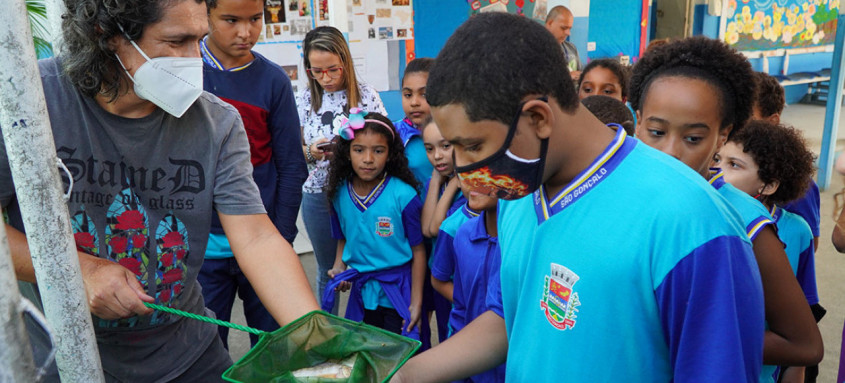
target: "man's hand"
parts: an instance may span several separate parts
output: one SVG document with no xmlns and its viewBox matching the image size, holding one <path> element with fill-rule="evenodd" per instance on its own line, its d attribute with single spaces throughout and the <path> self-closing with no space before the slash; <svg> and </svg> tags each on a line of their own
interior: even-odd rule
<svg viewBox="0 0 845 383">
<path fill-rule="evenodd" d="M 88 299 L 89 309 L 95 315 L 104 319 L 110 320 L 130 317 L 136 315 L 150 315 L 153 310 L 144 306 L 144 302 L 154 302 L 154 298 L 147 295 L 135 275 L 131 271 L 116 263 L 86 254 L 80 254 L 80 265 Z"/>
</svg>

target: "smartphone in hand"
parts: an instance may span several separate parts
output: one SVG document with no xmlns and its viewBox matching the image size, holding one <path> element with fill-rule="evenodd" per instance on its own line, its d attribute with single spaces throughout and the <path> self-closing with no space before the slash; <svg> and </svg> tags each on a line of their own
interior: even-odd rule
<svg viewBox="0 0 845 383">
<path fill-rule="evenodd" d="M 321 150 L 324 152 L 333 152 L 335 148 L 335 143 L 332 141 L 326 141 L 328 142 L 323 142 L 316 145 L 316 148 Z"/>
</svg>

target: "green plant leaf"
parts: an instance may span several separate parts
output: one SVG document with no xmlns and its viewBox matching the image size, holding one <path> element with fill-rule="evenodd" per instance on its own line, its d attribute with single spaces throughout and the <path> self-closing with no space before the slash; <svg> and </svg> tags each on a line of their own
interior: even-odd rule
<svg viewBox="0 0 845 383">
<path fill-rule="evenodd" d="M 26 9 L 33 37 L 33 42 L 38 58 L 44 58 L 52 55 L 52 47 L 50 43 L 50 32 L 47 26 L 47 21 L 46 6 L 43 0 L 26 0 Z"/>
</svg>

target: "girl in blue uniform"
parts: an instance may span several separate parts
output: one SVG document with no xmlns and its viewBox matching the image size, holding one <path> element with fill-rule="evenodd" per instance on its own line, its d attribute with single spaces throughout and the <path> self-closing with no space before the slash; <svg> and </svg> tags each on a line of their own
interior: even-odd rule
<svg viewBox="0 0 845 383">
<path fill-rule="evenodd" d="M 426 194 L 422 216 L 423 233 L 426 237 L 433 238 L 437 236 L 440 227 L 444 220 L 466 202 L 460 190 L 460 186 L 454 174 L 454 165 L 451 145 L 442 136 L 436 124 L 431 118 L 422 125 L 423 139 L 428 160 L 434 168 L 426 185 Z"/>
<path fill-rule="evenodd" d="M 431 174 L 433 167 L 427 158 L 420 128 L 424 122 L 430 118 L 430 109 L 425 97 L 425 92 L 428 73 L 434 61 L 430 58 L 417 58 L 407 64 L 402 81 L 402 106 L 406 118 L 394 122 L 395 128 L 401 139 L 405 149 L 405 154 L 408 160 L 410 169 L 420 184 L 424 183 Z"/>
<path fill-rule="evenodd" d="M 740 131 L 750 116 L 754 89 L 753 71 L 745 57 L 721 42 L 703 37 L 694 37 L 665 45 L 648 52 L 634 67 L 630 85 L 629 100 L 638 113 L 637 137 L 644 143 L 677 158 L 709 181 L 740 215 L 741 221 L 752 244 L 762 279 L 768 328 L 765 335 L 763 360 L 767 364 L 804 365 L 817 363 L 823 355 L 821 336 L 800 287 L 793 275 L 782 245 L 775 232 L 772 219 L 763 205 L 746 194 L 725 183 L 721 173 L 711 171 L 709 167 L 717 151 L 731 135 Z"/>
<path fill-rule="evenodd" d="M 437 248 L 439 242 L 437 238 L 441 228 L 447 219 L 463 206 L 466 200 L 460 190 L 460 186 L 454 174 L 452 147 L 442 136 L 435 122 L 430 117 L 422 126 L 423 138 L 427 156 L 434 169 L 426 186 L 426 195 L 422 215 L 423 234 L 427 237 L 433 239 L 433 248 Z M 430 283 L 434 281 L 430 278 L 426 280 L 425 297 L 426 312 L 435 311 L 437 324 L 439 341 L 444 341 L 449 334 L 448 319 L 451 308 L 450 297 L 435 292 Z M 428 264 L 432 266 L 435 256 L 433 252 Z"/>
<path fill-rule="evenodd" d="M 341 119 L 334 132 L 338 135 L 336 153 L 330 165 L 328 178 L 327 193 L 332 205 L 332 234 L 338 240 L 337 255 L 334 266 L 327 274 L 332 278 L 323 296 L 323 309 L 333 308 L 336 290 L 343 291 L 351 290 L 346 316 L 350 320 L 360 321 L 419 340 L 417 324 L 420 318 L 426 259 L 419 219 L 421 204 L 416 192 L 416 180 L 408 167 L 401 140 L 388 119 L 377 113 L 366 114 L 359 109 L 352 108 L 348 119 Z"/>
<path fill-rule="evenodd" d="M 810 306 L 819 306 L 814 264 L 814 247 L 813 234 L 807 222 L 798 215 L 785 210 L 782 206 L 801 197 L 806 190 L 814 169 L 812 153 L 808 150 L 800 132 L 794 128 L 773 124 L 763 120 L 750 121 L 742 130 L 732 135 L 728 142 L 722 147 L 717 155 L 718 166 L 724 174 L 725 181 L 762 202 L 769 210 L 775 221 L 780 240 L 784 243 L 789 262 Z M 804 367 L 785 368 L 782 372 L 803 382 Z M 774 381 L 773 373 L 776 366 L 764 366 L 763 377 L 768 381 Z M 813 309 L 814 313 L 821 310 Z"/>
</svg>

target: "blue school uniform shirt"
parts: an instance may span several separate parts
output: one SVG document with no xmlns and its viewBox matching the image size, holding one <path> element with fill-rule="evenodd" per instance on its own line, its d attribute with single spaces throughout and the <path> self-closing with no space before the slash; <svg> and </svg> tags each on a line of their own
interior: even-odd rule
<svg viewBox="0 0 845 383">
<path fill-rule="evenodd" d="M 711 169 L 711 176 L 708 182 L 729 202 L 730 206 L 738 212 L 747 234 L 748 238 L 753 242 L 764 227 L 775 223 L 765 206 L 759 201 L 750 196 L 746 193 L 727 183 L 724 179 L 724 173 L 719 169 Z"/>
<path fill-rule="evenodd" d="M 422 205 L 416 191 L 410 186 L 398 179 L 387 175 L 364 199 L 357 196 L 349 181 L 344 181 L 332 202 L 332 212 L 331 217 L 333 238 L 346 240 L 342 255 L 342 259 L 347 266 L 355 269 L 362 273 L 388 269 L 403 265 L 411 261 L 413 257 L 411 248 L 421 243 L 423 239 L 421 231 L 420 218 Z M 365 310 L 374 310 L 379 306 L 393 308 L 376 280 L 371 280 L 361 288 Z"/>
<path fill-rule="evenodd" d="M 811 178 L 809 187 L 804 196 L 783 206 L 783 209 L 792 213 L 800 216 L 804 219 L 811 229 L 813 236 L 817 238 L 820 234 L 820 194 L 818 186 Z"/>
<path fill-rule="evenodd" d="M 783 242 L 785 252 L 795 275 L 810 306 L 819 303 L 814 266 L 814 249 L 813 234 L 809 226 L 802 217 L 777 206 L 773 206 L 770 213 L 775 222 L 779 239 Z M 764 365 L 760 381 L 762 383 L 775 382 L 777 366 L 769 365 Z"/>
<path fill-rule="evenodd" d="M 556 196 L 547 199 L 543 188 L 526 198 L 499 203 L 498 232 L 502 257 L 500 279 L 491 283 L 487 306 L 504 318 L 508 337 L 507 381 L 519 381 L 530 376 L 533 381 L 640 382 L 757 380 L 762 366 L 764 308 L 760 275 L 749 241 L 734 211 L 697 173 L 675 159 L 624 136 L 622 129 L 599 157 Z"/>
<path fill-rule="evenodd" d="M 785 246 L 786 253 L 793 271 L 802 289 L 809 304 L 813 305 L 819 303 L 816 280 L 814 261 L 814 251 L 813 234 L 809 226 L 803 218 L 778 206 L 774 206 L 770 212 L 775 221 L 778 231 L 778 236 Z"/>
<path fill-rule="evenodd" d="M 430 177 L 434 168 L 429 161 L 425 149 L 420 130 L 407 118 L 393 122 L 396 130 L 402 140 L 405 150 L 405 155 L 408 160 L 408 164 L 411 171 L 420 184 L 424 184 Z"/>
<path fill-rule="evenodd" d="M 470 322 L 488 310 L 486 300 L 489 281 L 498 280 L 501 261 L 501 255 L 497 237 L 493 237 L 488 234 L 485 222 L 485 211 L 470 219 L 460 226 L 454 236 L 454 247 L 455 251 L 454 268 L 453 308 L 450 317 L 450 323 L 453 333 L 461 330 Z M 475 382 L 502 382 L 505 377 L 505 363 L 493 369 L 471 377 L 468 381 Z"/>
<path fill-rule="evenodd" d="M 438 232 L 437 240 L 432 255 L 430 264 L 431 274 L 435 278 L 442 281 L 451 281 L 454 273 L 455 265 L 456 251 L 454 245 L 455 236 L 460 227 L 465 223 L 471 219 L 480 215 L 469 207 L 465 202 L 462 207 L 444 220 Z"/>
</svg>

